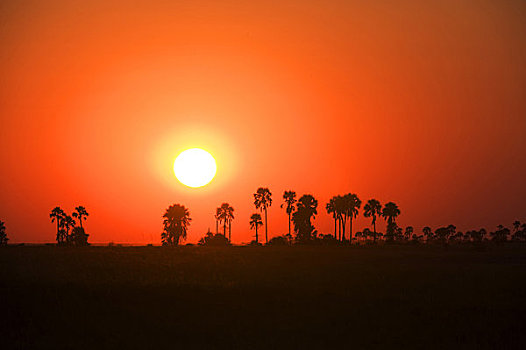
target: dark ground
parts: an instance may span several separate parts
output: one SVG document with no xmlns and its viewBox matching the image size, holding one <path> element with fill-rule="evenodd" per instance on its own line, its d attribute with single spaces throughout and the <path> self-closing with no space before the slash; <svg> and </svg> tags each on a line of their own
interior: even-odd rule
<svg viewBox="0 0 526 350">
<path fill-rule="evenodd" d="M 526 348 L 526 245 L 476 247 L 390 246 L 364 247 L 250 247 L 218 248 L 105 247 L 65 248 L 42 246 L 7 247 L 0 250 L 0 348 L 247 348 L 320 348 Z"/>
</svg>

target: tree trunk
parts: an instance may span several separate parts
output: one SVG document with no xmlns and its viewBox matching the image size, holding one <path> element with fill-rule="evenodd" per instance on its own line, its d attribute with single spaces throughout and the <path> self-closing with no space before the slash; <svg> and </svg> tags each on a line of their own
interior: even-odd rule
<svg viewBox="0 0 526 350">
<path fill-rule="evenodd" d="M 375 219 L 377 218 L 373 217 L 373 228 L 374 236 L 373 234 L 374 243 L 376 243 L 377 234 L 376 231 Z"/>
<path fill-rule="evenodd" d="M 218 233 L 218 220 L 216 217 L 216 236 Z"/>
<path fill-rule="evenodd" d="M 351 214 L 349 218 L 350 222 L 349 240 L 350 243 L 352 243 L 352 227 L 353 219 L 353 215 Z"/>
<path fill-rule="evenodd" d="M 80 214 L 79 217 L 80 228 L 83 228 L 82 223 L 82 217 Z"/>
<path fill-rule="evenodd" d="M 342 218 L 342 242 L 345 242 L 345 234 L 346 224 L 346 220 Z"/>
<path fill-rule="evenodd" d="M 334 218 L 335 225 L 334 226 L 334 237 L 336 240 L 337 236 L 337 220 L 338 219 Z"/>
<path fill-rule="evenodd" d="M 289 239 L 291 236 L 291 214 L 289 211 L 288 216 L 288 225 Z"/>
<path fill-rule="evenodd" d="M 225 218 L 224 223 L 224 228 L 223 232 L 225 239 L 226 237 L 226 223 L 227 225 L 226 220 Z"/>
<path fill-rule="evenodd" d="M 255 231 L 256 233 L 255 238 L 257 244 L 258 242 L 258 225 L 256 222 L 255 227 Z"/>
<path fill-rule="evenodd" d="M 267 215 L 267 209 L 265 206 L 265 235 L 266 245 L 268 242 L 268 232 Z"/>
<path fill-rule="evenodd" d="M 228 239 L 230 243 L 231 241 L 231 221 L 229 221 L 229 238 Z"/>
</svg>

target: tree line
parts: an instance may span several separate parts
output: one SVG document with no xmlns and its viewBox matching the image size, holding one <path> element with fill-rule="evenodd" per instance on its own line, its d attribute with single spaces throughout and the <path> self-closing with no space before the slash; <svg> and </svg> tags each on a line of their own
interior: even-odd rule
<svg viewBox="0 0 526 350">
<path fill-rule="evenodd" d="M 516 220 L 510 229 L 499 224 L 494 232 L 483 229 L 460 232 L 453 224 L 433 230 L 430 226 L 424 227 L 421 233 L 417 233 L 411 225 L 404 229 L 397 224 L 396 220 L 402 212 L 396 203 L 388 202 L 384 205 L 374 198 L 367 201 L 362 208 L 362 201 L 355 193 L 333 196 L 325 205 L 325 211 L 334 219 L 334 230 L 332 234 L 319 234 L 312 221 L 318 214 L 318 201 L 312 194 L 306 194 L 298 198 L 295 191 L 284 191 L 281 206 L 288 218 L 288 233 L 268 239 L 268 208 L 272 206 L 272 194 L 268 188 L 260 187 L 253 195 L 253 205 L 258 212 L 251 214 L 248 222 L 250 229 L 255 231 L 254 240 L 249 244 L 261 246 L 259 228 L 263 226 L 265 230 L 265 244 L 273 245 L 298 244 L 345 244 L 360 243 L 375 244 L 379 241 L 390 242 L 435 243 L 467 243 L 519 241 L 526 241 L 526 224 Z M 83 227 L 83 221 L 86 221 L 89 214 L 83 206 L 77 206 L 70 216 L 64 210 L 57 206 L 51 210 L 50 217 L 52 223 L 56 224 L 56 237 L 57 245 L 88 246 L 88 236 Z M 163 245 L 177 246 L 187 238 L 187 230 L 192 220 L 188 209 L 182 204 L 173 204 L 167 208 L 163 216 L 163 228 L 161 239 Z M 231 245 L 232 223 L 234 219 L 234 208 L 226 202 L 216 208 L 214 217 L 216 225 L 215 235 L 209 230 L 197 243 L 204 245 Z M 364 217 L 371 219 L 371 228 L 366 228 L 353 234 L 353 221 L 360 215 L 360 208 Z M 7 245 L 8 240 L 5 223 L 0 220 L 0 245 Z M 386 233 L 377 232 L 377 218 L 382 218 L 386 223 Z M 347 225 L 349 230 L 347 235 Z"/>
<path fill-rule="evenodd" d="M 333 196 L 325 206 L 325 210 L 334 219 L 334 232 L 330 234 L 319 234 L 312 222 L 318 213 L 318 201 L 312 194 L 305 194 L 298 198 L 295 191 L 284 191 L 282 207 L 288 217 L 288 233 L 268 240 L 268 209 L 272 204 L 272 194 L 268 188 L 260 187 L 253 195 L 255 208 L 258 212 L 251 214 L 249 221 L 250 229 L 255 231 L 254 239 L 251 244 L 260 246 L 259 229 L 262 225 L 265 230 L 265 244 L 275 245 L 284 244 L 310 244 L 314 243 L 337 244 L 366 243 L 375 244 L 379 241 L 392 242 L 431 243 L 475 242 L 492 241 L 496 242 L 515 241 L 526 241 L 526 225 L 517 221 L 513 223 L 513 231 L 501 225 L 494 231 L 488 232 L 484 229 L 463 232 L 457 231 L 455 226 L 440 227 L 433 231 L 429 226 L 424 227 L 421 234 L 416 233 L 411 225 L 404 229 L 398 226 L 396 220 L 402 212 L 396 203 L 388 202 L 383 205 L 376 199 L 369 199 L 363 206 L 359 197 L 353 193 Z M 191 221 L 189 210 L 184 205 L 174 204 L 167 209 L 164 215 L 164 229 L 161 237 L 163 245 L 177 245 L 186 238 L 187 229 Z M 215 212 L 216 231 L 214 235 L 210 230 L 199 240 L 199 244 L 229 245 L 231 241 L 231 225 L 234 218 L 234 208 L 228 203 L 222 203 Z M 360 208 L 364 217 L 371 220 L 371 228 L 366 228 L 353 234 L 353 223 L 360 214 Z M 377 232 L 377 218 L 382 218 L 386 223 L 386 233 Z M 218 228 L 221 224 L 223 229 L 221 234 Z M 264 220 L 260 214 L 264 214 Z"/>
</svg>

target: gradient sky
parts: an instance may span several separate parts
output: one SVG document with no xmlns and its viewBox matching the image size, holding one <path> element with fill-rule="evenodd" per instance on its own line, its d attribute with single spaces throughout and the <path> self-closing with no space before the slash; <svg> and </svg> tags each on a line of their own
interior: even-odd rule
<svg viewBox="0 0 526 350">
<path fill-rule="evenodd" d="M 275 201 L 269 212 L 270 236 L 287 232 L 287 217 L 279 206 L 284 189 L 313 194 L 321 204 L 315 224 L 321 233 L 332 232 L 333 222 L 324 209 L 326 201 L 334 194 L 357 193 L 362 200 L 396 201 L 402 210 L 399 223 L 416 227 L 456 224 L 461 230 L 507 224 L 526 216 L 526 2 L 469 0 L 411 1 L 145 1 L 27 1 L 1 1 L 0 6 L 0 220 L 5 221 L 12 242 L 53 242 L 56 228 L 49 220 L 49 211 L 58 204 L 69 212 L 77 205 L 84 205 L 91 214 L 85 226 L 92 242 L 160 243 L 163 211 L 174 202 L 188 206 L 193 219 L 187 241 L 194 242 L 215 225 L 213 216 L 216 207 L 226 200 L 234 206 L 233 242 L 250 241 L 249 216 L 254 212 L 252 193 L 260 186 L 270 187 Z M 176 154 L 189 147 L 202 147 L 216 156 L 219 173 L 210 185 L 197 190 L 184 187 L 174 177 L 172 167 Z M 358 229 L 371 223 L 360 215 Z"/>
</svg>

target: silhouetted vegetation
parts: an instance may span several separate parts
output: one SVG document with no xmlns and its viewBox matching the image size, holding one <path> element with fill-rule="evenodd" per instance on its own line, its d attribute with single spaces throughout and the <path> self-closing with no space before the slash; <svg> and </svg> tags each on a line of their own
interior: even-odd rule
<svg viewBox="0 0 526 350">
<path fill-rule="evenodd" d="M 401 212 L 396 204 L 392 202 L 387 202 L 382 210 L 381 216 L 386 220 L 387 224 L 386 234 L 385 236 L 387 241 L 391 241 L 395 240 L 397 233 L 398 227 L 396 223 L 396 219 L 401 213 Z"/>
<path fill-rule="evenodd" d="M 295 210 L 296 196 L 296 192 L 294 191 L 285 191 L 283 195 L 283 198 L 285 203 L 280 205 L 282 209 L 284 204 L 286 205 L 286 212 L 288 216 L 288 239 L 292 241 L 291 222 L 291 216 L 292 214 Z"/>
<path fill-rule="evenodd" d="M 261 220 L 261 215 L 258 213 L 253 213 L 250 219 L 250 227 L 251 229 L 255 229 L 255 242 L 258 243 L 259 243 L 258 234 L 258 227 L 262 225 L 263 225 L 262 218 Z"/>
<path fill-rule="evenodd" d="M 216 209 L 216 219 L 219 223 L 223 223 L 223 235 L 226 239 L 226 231 L 228 225 L 228 230 L 229 234 L 228 236 L 228 240 L 231 241 L 231 223 L 234 218 L 234 208 L 227 203 L 223 203 L 220 207 Z"/>
<path fill-rule="evenodd" d="M 278 236 L 271 242 L 268 238 L 268 229 L 265 224 L 265 243 L 271 245 L 312 244 L 328 245 L 373 244 L 384 241 L 388 243 L 435 244 L 443 245 L 458 244 L 480 244 L 484 242 L 499 244 L 507 242 L 526 242 L 526 225 L 518 221 L 513 222 L 512 229 L 500 225 L 493 231 L 488 232 L 484 228 L 464 232 L 458 231 L 454 224 L 434 229 L 426 225 L 421 232 L 416 232 L 413 226 L 399 227 L 396 220 L 402 212 L 396 203 L 388 202 L 383 207 L 377 199 L 369 199 L 363 207 L 363 217 L 371 218 L 372 232 L 368 227 L 353 234 L 353 222 L 359 215 L 362 202 L 356 194 L 351 193 L 333 196 L 325 205 L 326 212 L 334 219 L 334 234 L 319 234 L 312 221 L 317 215 L 318 201 L 311 195 L 304 195 L 297 201 L 295 191 L 288 190 L 283 192 L 283 202 L 280 207 L 285 209 L 288 216 L 289 232 L 284 236 Z M 88 245 L 88 237 L 81 223 L 90 215 L 83 206 L 77 206 L 71 217 L 61 207 L 55 207 L 50 214 L 51 222 L 56 224 L 56 237 L 57 245 L 72 245 L 77 246 Z M 187 229 L 191 221 L 188 210 L 183 205 L 175 204 L 168 208 L 163 216 L 163 231 L 161 239 L 163 245 L 178 245 L 187 237 Z M 226 245 L 223 239 L 218 238 L 219 225 L 223 226 L 222 235 L 231 245 L 232 223 L 234 216 L 234 208 L 226 202 L 217 208 L 214 217 L 216 225 L 216 235 L 206 235 L 199 242 L 204 245 Z M 260 187 L 254 194 L 254 206 L 267 216 L 267 210 L 272 204 L 271 191 L 267 188 Z M 255 239 L 249 245 L 259 245 L 259 228 L 264 225 L 260 213 L 255 213 L 249 218 L 250 229 L 255 230 Z M 377 230 L 377 219 L 380 215 L 386 222 L 386 234 Z M 7 238 L 3 232 L 0 244 L 5 244 Z M 346 227 L 349 220 L 349 235 L 347 240 Z M 292 232 L 292 224 L 294 228 L 294 236 Z"/>
<path fill-rule="evenodd" d="M 71 243 L 76 246 L 84 246 L 88 245 L 88 236 L 85 232 L 84 228 L 80 227 L 74 227 L 71 234 Z"/>
<path fill-rule="evenodd" d="M 7 236 L 6 231 L 6 227 L 4 222 L 2 221 L 0 221 L 0 246 L 8 245 L 7 244 L 9 239 Z"/>
<path fill-rule="evenodd" d="M 283 192 L 283 202 L 280 208 L 284 208 L 289 218 L 289 232 L 284 236 L 277 236 L 273 242 L 268 240 L 268 228 L 265 223 L 266 238 L 265 243 L 269 245 L 314 244 L 328 245 L 373 244 L 383 241 L 388 243 L 435 244 L 447 245 L 452 244 L 490 242 L 501 243 L 509 241 L 526 241 L 526 225 L 517 221 L 513 223 L 513 231 L 500 225 L 495 231 L 488 233 L 483 229 L 468 231 L 464 233 L 457 231 L 455 226 L 451 225 L 433 230 L 427 226 L 423 228 L 421 232 L 416 232 L 413 226 L 408 226 L 404 229 L 397 224 L 397 218 L 402 214 L 399 206 L 393 202 L 388 202 L 383 206 L 377 199 L 369 199 L 363 207 L 363 216 L 371 219 L 372 230 L 365 228 L 353 235 L 353 222 L 359 215 L 362 202 L 356 194 L 352 193 L 333 196 L 325 205 L 326 212 L 334 219 L 334 234 L 319 234 L 312 221 L 317 214 L 318 201 L 311 195 L 304 195 L 297 201 L 295 191 L 289 190 Z M 226 238 L 226 229 L 229 225 L 229 242 L 233 209 L 227 202 L 216 210 L 216 233 L 219 222 L 223 224 L 223 234 Z M 261 187 L 254 194 L 254 206 L 266 214 L 272 202 L 270 189 Z M 259 245 L 259 227 L 264 225 L 260 214 L 256 213 L 250 217 L 250 228 L 255 230 L 255 239 L 249 245 Z M 386 223 L 386 233 L 377 231 L 377 217 L 382 217 Z M 347 221 L 349 230 L 348 239 L 346 233 Z M 292 235 L 292 225 L 294 225 L 294 235 Z"/>
<path fill-rule="evenodd" d="M 259 187 L 254 195 L 254 204 L 257 210 L 258 208 L 265 213 L 265 224 L 264 222 L 265 230 L 265 243 L 268 243 L 268 229 L 267 212 L 267 208 L 271 206 L 272 202 L 271 193 L 268 188 Z"/>
<path fill-rule="evenodd" d="M 382 207 L 379 201 L 375 199 L 371 199 L 365 204 L 364 209 L 364 214 L 365 218 L 372 217 L 373 235 L 373 240 L 375 243 L 377 239 L 376 222 L 377 216 L 381 215 L 382 213 Z"/>
<path fill-rule="evenodd" d="M 76 207 L 73 216 L 68 215 L 64 210 L 57 206 L 50 213 L 51 222 L 57 225 L 56 241 L 59 246 L 71 245 L 78 246 L 83 246 L 88 245 L 88 239 L 89 235 L 87 234 L 82 226 L 82 220 L 86 220 L 86 217 L 89 215 L 84 207 L 80 206 Z M 76 227 L 76 221 L 72 218 L 74 217 L 79 218 L 79 222 L 80 226 Z"/>
<path fill-rule="evenodd" d="M 77 206 L 75 209 L 75 210 L 72 215 L 73 217 L 78 218 L 79 222 L 80 228 L 83 228 L 82 221 L 87 219 L 87 216 L 89 216 L 89 214 L 83 206 Z"/>
<path fill-rule="evenodd" d="M 344 196 L 345 205 L 350 224 L 349 231 L 349 240 L 352 241 L 353 237 L 353 233 L 352 229 L 353 225 L 353 219 L 354 219 L 358 216 L 359 210 L 361 206 L 361 201 L 356 194 L 350 193 Z"/>
<path fill-rule="evenodd" d="M 177 246 L 182 241 L 186 239 L 187 235 L 187 229 L 190 224 L 191 220 L 189 212 L 187 208 L 179 204 L 175 204 L 168 207 L 163 217 L 164 218 L 163 225 L 164 229 L 161 235 L 162 244 L 169 246 Z"/>
<path fill-rule="evenodd" d="M 316 237 L 317 232 L 311 221 L 315 216 L 317 212 L 318 201 L 310 194 L 306 194 L 301 197 L 298 201 L 296 206 L 296 210 L 292 216 L 292 220 L 294 224 L 294 229 L 296 233 L 296 241 L 300 243 L 308 243 L 313 241 Z"/>
<path fill-rule="evenodd" d="M 208 230 L 204 237 L 203 237 L 199 240 L 198 245 L 205 246 L 214 246 L 218 247 L 225 246 L 229 246 L 230 244 L 229 240 L 223 235 L 221 234 L 214 234 L 209 230 Z"/>
<path fill-rule="evenodd" d="M 289 239 L 285 236 L 276 236 L 272 238 L 271 238 L 268 243 L 269 246 L 284 246 L 289 245 Z"/>
</svg>

